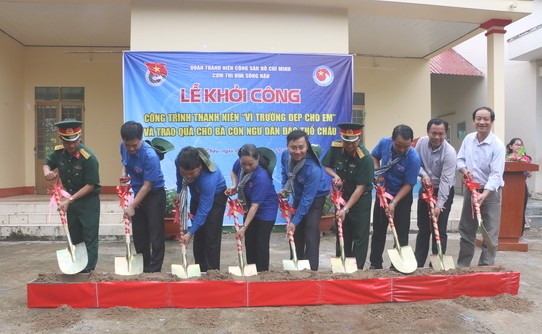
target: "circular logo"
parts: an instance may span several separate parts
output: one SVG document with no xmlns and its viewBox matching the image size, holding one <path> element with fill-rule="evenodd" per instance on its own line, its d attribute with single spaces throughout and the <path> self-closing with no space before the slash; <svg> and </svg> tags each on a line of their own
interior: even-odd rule
<svg viewBox="0 0 542 334">
<path fill-rule="evenodd" d="M 313 72 L 313 78 L 314 82 L 320 86 L 324 86 L 322 87 L 328 86 L 332 83 L 334 79 L 334 75 L 332 70 L 328 67 L 324 65 L 319 65 L 321 66 L 316 67 L 314 71 Z"/>
</svg>

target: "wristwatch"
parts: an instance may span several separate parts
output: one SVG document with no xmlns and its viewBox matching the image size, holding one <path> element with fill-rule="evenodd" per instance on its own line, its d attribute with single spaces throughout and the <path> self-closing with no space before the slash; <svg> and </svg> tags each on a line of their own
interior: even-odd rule
<svg viewBox="0 0 542 334">
<path fill-rule="evenodd" d="M 72 197 L 70 197 L 67 199 L 71 202 L 69 203 L 73 203 L 74 202 L 74 198 Z"/>
<path fill-rule="evenodd" d="M 341 210 L 345 212 L 345 214 L 347 214 L 349 213 L 349 209 L 342 208 L 344 209 Z"/>
</svg>

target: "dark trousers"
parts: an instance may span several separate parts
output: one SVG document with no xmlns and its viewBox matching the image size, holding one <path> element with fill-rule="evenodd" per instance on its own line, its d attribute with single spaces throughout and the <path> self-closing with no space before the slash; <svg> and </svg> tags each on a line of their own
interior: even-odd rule
<svg viewBox="0 0 542 334">
<path fill-rule="evenodd" d="M 416 240 L 415 255 L 418 265 L 418 267 L 424 267 L 429 251 L 429 241 L 431 236 L 432 244 L 432 254 L 438 254 L 437 244 L 435 238 L 432 222 L 429 216 L 429 205 L 423 198 L 423 187 L 421 187 L 419 195 L 417 209 L 417 220 L 418 232 Z M 447 225 L 451 207 L 453 203 L 454 193 L 454 187 L 451 187 L 447 201 L 446 201 L 437 221 L 440 238 L 442 253 L 445 254 L 447 246 Z M 438 195 L 438 188 L 434 189 L 434 193 Z"/>
<path fill-rule="evenodd" d="M 369 192 L 362 195 L 356 204 L 351 207 L 343 223 L 343 233 L 345 256 L 348 257 L 355 257 L 358 269 L 363 269 L 366 259 L 368 250 L 370 229 L 370 219 L 372 198 L 370 192 Z M 336 246 L 336 256 L 340 257 L 340 247 L 337 235 Z"/>
<path fill-rule="evenodd" d="M 67 213 L 68 227 L 73 244 L 84 242 L 87 250 L 88 262 L 84 270 L 85 271 L 94 270 L 97 263 L 98 255 L 99 217 L 100 219 L 100 199 L 98 194 L 92 194 L 78 200 L 69 205 Z"/>
<path fill-rule="evenodd" d="M 269 249 L 270 237 L 275 221 L 270 221 L 254 219 L 249 225 L 245 233 L 245 243 L 247 263 L 250 264 L 256 264 L 257 270 L 258 272 L 269 271 L 269 263 L 270 253 Z"/>
<path fill-rule="evenodd" d="M 388 219 L 384 209 L 380 207 L 378 200 L 376 200 L 373 212 L 373 233 L 371 239 L 371 250 L 370 259 L 371 265 L 376 269 L 382 269 L 383 257 L 382 257 L 385 246 L 388 224 Z M 394 223 L 397 233 L 400 245 L 401 246 L 407 246 L 410 227 L 411 207 L 413 200 L 412 191 L 398 202 L 395 208 L 394 215 Z"/>
<path fill-rule="evenodd" d="M 160 272 L 163 263 L 165 250 L 164 223 L 166 200 L 166 196 L 164 188 L 160 188 L 149 192 L 140 204 L 135 210 L 135 214 L 132 218 L 132 224 L 134 244 L 136 252 L 143 255 L 144 272 Z"/>
<path fill-rule="evenodd" d="M 316 271 L 318 270 L 319 262 L 319 249 L 320 239 L 319 222 L 325 200 L 325 197 L 315 198 L 309 210 L 305 216 L 296 227 L 294 235 L 296 249 L 296 253 L 298 260 L 309 260 L 311 270 Z M 294 203 L 294 207 L 297 208 L 298 203 Z"/>
<path fill-rule="evenodd" d="M 219 194 L 215 195 L 213 204 L 208 214 L 204 224 L 198 229 L 194 235 L 193 242 L 193 248 L 195 263 L 200 265 L 201 272 L 206 272 L 209 270 L 220 270 L 220 257 L 223 220 L 227 197 L 222 191 Z M 191 212 L 195 214 L 199 206 L 199 202 L 192 199 L 190 204 Z"/>
</svg>

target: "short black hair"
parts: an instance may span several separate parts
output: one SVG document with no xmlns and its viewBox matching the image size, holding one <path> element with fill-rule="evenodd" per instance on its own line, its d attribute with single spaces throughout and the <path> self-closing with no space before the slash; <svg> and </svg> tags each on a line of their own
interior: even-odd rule
<svg viewBox="0 0 542 334">
<path fill-rule="evenodd" d="M 309 140 L 308 135 L 305 131 L 301 130 L 294 130 L 288 134 L 286 140 L 287 138 L 287 144 L 292 141 L 296 140 L 302 137 L 304 137 L 308 145 L 309 145 Z"/>
<path fill-rule="evenodd" d="M 432 125 L 439 125 L 444 124 L 446 133 L 448 132 L 449 124 L 447 121 L 439 118 L 432 118 L 427 124 L 427 132 L 428 132 Z"/>
<path fill-rule="evenodd" d="M 400 137 L 405 140 L 412 140 L 413 138 L 413 132 L 412 128 L 407 125 L 401 124 L 396 126 L 393 130 L 392 135 L 392 140 L 394 140 L 398 137 Z"/>
<path fill-rule="evenodd" d="M 490 112 L 490 116 L 492 123 L 495 119 L 495 114 L 493 110 L 489 107 L 485 106 L 483 106 L 474 110 L 472 117 L 473 121 L 475 120 L 476 114 L 478 111 L 482 110 L 486 110 Z"/>
<path fill-rule="evenodd" d="M 140 123 L 133 121 L 126 121 L 121 127 L 120 132 L 122 140 L 127 141 L 135 139 L 141 140 L 143 136 L 143 127 Z"/>
<path fill-rule="evenodd" d="M 202 162 L 200 158 L 199 151 L 195 148 L 191 146 L 187 146 L 182 149 L 181 150 L 178 155 L 175 162 L 178 167 L 185 170 L 193 170 L 201 166 L 202 166 Z"/>
</svg>

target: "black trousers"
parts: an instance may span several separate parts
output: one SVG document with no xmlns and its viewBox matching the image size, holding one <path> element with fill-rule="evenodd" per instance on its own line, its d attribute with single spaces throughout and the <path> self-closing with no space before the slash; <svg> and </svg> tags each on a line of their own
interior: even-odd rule
<svg viewBox="0 0 542 334">
<path fill-rule="evenodd" d="M 319 262 L 319 249 L 320 239 L 319 222 L 325 200 L 325 197 L 315 198 L 309 210 L 305 216 L 296 227 L 294 235 L 296 249 L 296 253 L 298 260 L 309 260 L 311 270 L 316 271 L 318 270 Z M 294 207 L 297 208 L 298 203 L 294 203 Z"/>
<path fill-rule="evenodd" d="M 132 218 L 132 224 L 134 244 L 137 253 L 141 253 L 143 256 L 144 272 L 160 272 L 163 263 L 165 251 L 164 222 L 166 200 L 166 196 L 164 188 L 160 188 L 149 192 L 140 204 L 135 210 L 135 214 Z"/>
<path fill-rule="evenodd" d="M 257 270 L 258 272 L 269 271 L 269 266 L 270 250 L 269 252 L 270 237 L 275 221 L 270 221 L 253 219 L 245 233 L 245 238 L 246 258 L 248 264 L 256 264 Z"/>
<path fill-rule="evenodd" d="M 429 215 L 429 205 L 423 198 L 423 186 L 419 193 L 417 212 L 417 220 L 418 232 L 416 240 L 415 255 L 419 268 L 424 267 L 428 255 L 430 238 L 431 236 L 432 244 L 432 254 L 438 254 L 437 244 L 435 239 L 434 230 Z M 439 231 L 442 250 L 442 253 L 445 254 L 447 246 L 447 225 L 451 207 L 453 203 L 454 193 L 454 187 L 451 187 L 448 197 L 443 209 L 440 214 L 437 222 Z M 438 192 L 438 188 L 434 189 L 436 195 Z"/>
<path fill-rule="evenodd" d="M 380 207 L 378 199 L 376 199 L 373 211 L 373 233 L 371 239 L 371 248 L 370 259 L 371 265 L 376 269 L 383 269 L 383 257 L 382 257 L 385 245 L 388 225 L 388 219 L 384 209 Z M 401 246 L 407 246 L 410 228 L 411 208 L 413 202 L 412 191 L 398 202 L 394 211 L 394 223 L 397 233 L 400 245 Z"/>
<path fill-rule="evenodd" d="M 193 248 L 195 263 L 200 265 L 201 272 L 206 272 L 209 270 L 220 270 L 220 261 L 221 243 L 223 220 L 227 198 L 223 191 L 214 196 L 214 202 L 208 214 L 204 224 L 195 232 L 193 239 Z M 199 205 L 198 201 L 191 199 L 190 208 L 190 212 L 195 214 Z"/>
</svg>

